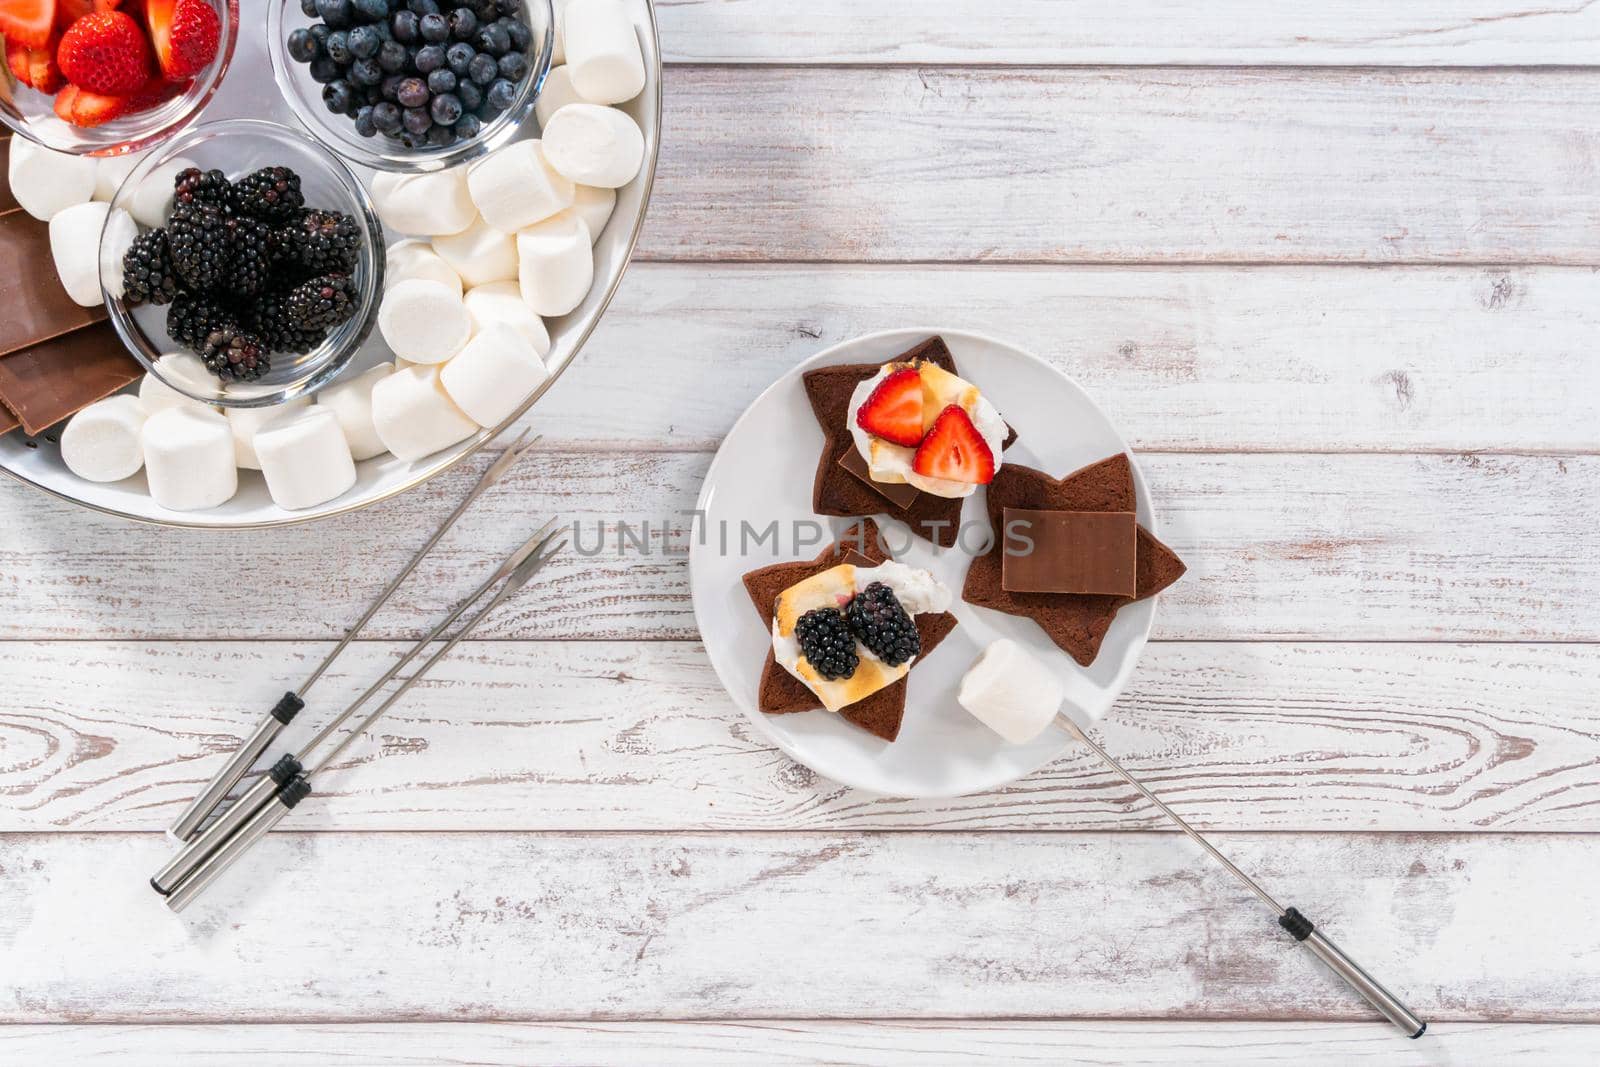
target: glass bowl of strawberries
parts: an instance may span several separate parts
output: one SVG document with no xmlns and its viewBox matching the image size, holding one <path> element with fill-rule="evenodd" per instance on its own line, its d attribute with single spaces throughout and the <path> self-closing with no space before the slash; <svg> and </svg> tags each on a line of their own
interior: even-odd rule
<svg viewBox="0 0 1600 1067">
<path fill-rule="evenodd" d="M 0 80 L 0 122 L 21 136 L 55 150 L 82 155 L 111 156 L 137 151 L 163 141 L 196 117 L 218 88 L 233 54 L 239 23 L 237 0 L 0 0 L 0 38 L 4 39 L 5 68 Z"/>
</svg>

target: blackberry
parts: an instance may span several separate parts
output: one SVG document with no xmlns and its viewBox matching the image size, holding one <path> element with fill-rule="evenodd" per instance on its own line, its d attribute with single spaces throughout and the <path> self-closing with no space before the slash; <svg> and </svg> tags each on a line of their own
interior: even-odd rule
<svg viewBox="0 0 1600 1067">
<path fill-rule="evenodd" d="M 284 229 L 285 247 L 301 267 L 313 275 L 351 272 L 354 268 L 361 239 L 360 229 L 353 217 L 337 212 L 306 209 Z"/>
<path fill-rule="evenodd" d="M 855 642 L 843 613 L 833 608 L 818 608 L 805 613 L 796 624 L 795 633 L 802 655 L 823 678 L 830 681 L 853 676 L 859 663 Z"/>
<path fill-rule="evenodd" d="M 220 284 L 229 269 L 229 221 L 220 208 L 212 203 L 176 204 L 168 220 L 167 235 L 171 261 L 179 276 L 190 288 L 208 289 Z"/>
<path fill-rule="evenodd" d="M 167 314 L 166 324 L 169 335 L 178 343 L 194 351 L 198 351 L 209 334 L 217 328 L 235 325 L 235 317 L 230 309 L 206 296 L 189 293 L 180 293 L 172 302 Z"/>
<path fill-rule="evenodd" d="M 868 649 L 888 666 L 897 668 L 921 652 L 920 635 L 913 620 L 900 603 L 891 588 L 882 582 L 872 582 L 846 606 L 845 615 L 850 632 Z"/>
<path fill-rule="evenodd" d="M 330 273 L 304 282 L 289 293 L 286 302 L 289 323 L 297 329 L 324 334 L 350 318 L 355 309 L 356 289 L 348 274 Z"/>
<path fill-rule="evenodd" d="M 227 219 L 230 248 L 229 263 L 220 287 L 233 297 L 252 296 L 271 284 L 274 261 L 274 243 L 271 229 L 261 220 L 245 217 Z"/>
<path fill-rule="evenodd" d="M 292 219 L 304 206 L 300 177 L 290 167 L 272 166 L 256 170 L 235 184 L 235 201 L 240 211 L 267 222 L 281 223 Z"/>
<path fill-rule="evenodd" d="M 258 338 L 269 352 L 305 353 L 316 347 L 325 337 L 326 332 L 302 330 L 294 325 L 289 316 L 288 293 L 268 293 L 255 302 L 247 317 L 246 328 Z"/>
<path fill-rule="evenodd" d="M 137 237 L 123 257 L 123 301 L 130 307 L 144 304 L 163 305 L 171 302 L 178 293 L 179 285 L 169 254 L 166 231 L 158 227 Z"/>
<path fill-rule="evenodd" d="M 174 205 L 209 204 L 226 211 L 233 207 L 233 186 L 219 168 L 203 171 L 193 166 L 182 171 L 176 176 L 174 186 Z"/>
<path fill-rule="evenodd" d="M 236 325 L 229 324 L 218 327 L 207 334 L 197 353 L 211 372 L 224 381 L 254 381 L 270 371 L 270 361 L 265 347 L 260 340 Z"/>
</svg>

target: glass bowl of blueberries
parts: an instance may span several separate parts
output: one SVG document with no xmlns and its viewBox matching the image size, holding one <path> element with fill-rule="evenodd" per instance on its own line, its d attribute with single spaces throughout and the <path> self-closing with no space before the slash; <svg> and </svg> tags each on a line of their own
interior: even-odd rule
<svg viewBox="0 0 1600 1067">
<path fill-rule="evenodd" d="M 269 53 L 275 78 L 297 119 L 326 147 L 350 161 L 376 169 L 403 172 L 441 170 L 478 157 L 512 140 L 531 113 L 550 64 L 554 35 L 552 0 L 271 0 L 268 19 Z"/>
</svg>

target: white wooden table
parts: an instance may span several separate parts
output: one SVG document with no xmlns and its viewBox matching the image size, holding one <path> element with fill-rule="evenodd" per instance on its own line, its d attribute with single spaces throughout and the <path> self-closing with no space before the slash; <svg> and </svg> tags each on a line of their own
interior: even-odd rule
<svg viewBox="0 0 1600 1067">
<path fill-rule="evenodd" d="M 287 869 L 251 901 L 224 885 L 179 921 L 144 886 L 171 846 L 161 831 L 271 698 L 305 672 L 487 462 L 383 506 L 312 527 L 224 536 L 139 528 L 0 483 L 0 1062 L 306 1063 L 955 1061 L 1171 1063 L 1593 1063 L 1600 1054 L 1600 773 L 1600 4 L 1496 0 L 1361 0 L 1340 4 L 1162 0 L 663 0 L 667 108 L 661 173 L 640 259 L 580 363 L 535 414 L 550 447 L 474 513 L 336 670 L 324 700 L 354 690 L 541 515 L 633 520 L 689 508 L 718 438 L 757 391 L 818 347 L 866 330 L 932 321 L 992 332 L 1041 352 L 1089 386 L 1140 450 L 1167 532 L 1192 570 L 1162 601 L 1156 638 L 1103 734 L 1108 745 L 1283 898 L 1304 907 L 1433 1023 L 1424 1041 L 1406 1044 L 1279 934 L 1248 898 L 1088 759 L 1075 756 L 1000 793 L 927 804 L 868 798 L 822 780 L 765 745 L 728 702 L 697 643 L 681 556 L 570 559 L 448 662 L 251 861 Z"/>
</svg>

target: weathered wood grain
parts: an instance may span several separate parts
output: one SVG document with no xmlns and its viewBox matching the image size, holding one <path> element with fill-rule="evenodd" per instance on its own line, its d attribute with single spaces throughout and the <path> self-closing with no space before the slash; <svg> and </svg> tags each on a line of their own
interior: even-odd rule
<svg viewBox="0 0 1600 1067">
<path fill-rule="evenodd" d="M 1074 1020 L 1057 1022 L 999 1021 L 820 1021 L 488 1023 L 97 1026 L 45 1025 L 0 1026 L 0 1057 L 15 1067 L 49 1067 L 95 1057 L 111 1058 L 122 1067 L 166 1067 L 187 1058 L 219 1067 L 279 1067 L 292 1058 L 317 1063 L 352 1062 L 368 1067 L 439 1067 L 445 1065 L 628 1067 L 644 1062 L 665 1067 L 822 1063 L 871 1067 L 920 1064 L 1117 1064 L 1123 1067 L 1162 1065 L 1276 1065 L 1291 1061 L 1306 1067 L 1343 1067 L 1350 1064 L 1487 1064 L 1577 1067 L 1600 1057 L 1600 1027 L 1582 1024 L 1455 1023 L 1431 1026 L 1423 1043 L 1407 1044 L 1379 1023 Z"/>
<path fill-rule="evenodd" d="M 1203 454 L 1146 453 L 1141 456 L 1167 539 L 1189 564 L 1189 576 L 1164 595 L 1156 633 L 1166 639 L 1466 640 L 1598 640 L 1600 624 L 1600 456 Z M 116 638 L 328 637 L 352 620 L 464 492 L 486 457 L 411 493 L 354 515 L 282 530 L 207 532 L 142 528 L 43 498 L 25 486 L 0 482 L 0 513 L 9 517 L 0 559 L 0 637 Z M 397 637 L 418 631 L 551 512 L 576 520 L 589 559 L 570 553 L 483 627 L 483 636 L 530 638 L 693 638 L 684 556 L 617 546 L 617 521 L 685 524 L 679 513 L 693 507 L 708 462 L 705 454 L 547 452 L 491 492 L 375 620 L 369 637 Z"/>
<path fill-rule="evenodd" d="M 0 991 L 0 1022 L 372 1021 L 599 1019 L 1098 1016 L 1115 1018 L 1368 1019 L 1372 1012 L 1283 933 L 1253 899 L 1176 837 L 1150 834 L 553 835 L 453 833 L 323 835 L 275 832 L 186 914 L 171 917 L 145 883 L 170 848 L 160 834 L 0 835 L 0 866 L 8 892 L 0 932 L 10 956 L 28 961 Z M 1583 1021 L 1600 1017 L 1600 931 L 1572 917 L 1600 873 L 1600 839 L 1590 835 L 1237 835 L 1218 842 L 1235 860 L 1319 922 L 1426 1017 L 1441 1021 Z"/>
<path fill-rule="evenodd" d="M 1596 263 L 1600 217 L 1591 207 L 1600 158 L 1600 70 L 1510 71 L 1179 69 L 1146 70 L 680 67 L 668 69 L 660 167 L 640 253 L 646 258 L 704 260 L 1163 262 Z"/>
<path fill-rule="evenodd" d="M 1080 749 L 1007 790 L 950 800 L 906 801 L 868 796 L 819 777 L 769 746 L 727 698 L 699 646 L 683 643 L 474 642 L 464 646 L 356 747 L 342 771 L 318 780 L 319 800 L 296 811 L 296 828 L 320 830 L 748 831 L 1169 829 L 1168 824 Z M 1149 648 L 1126 698 L 1099 730 L 1106 744 L 1192 822 L 1212 830 L 1600 831 L 1600 796 L 1592 770 L 1600 760 L 1600 660 L 1592 646 L 1200 643 L 1160 643 Z M 0 643 L 7 702 L 0 714 L 0 831 L 161 830 L 168 826 L 279 690 L 310 671 L 326 644 L 55 643 Z M 283 744 L 300 745 L 353 693 L 382 671 L 401 646 L 362 643 L 346 654 Z"/>
<path fill-rule="evenodd" d="M 610 447 L 707 448 L 719 440 L 750 401 L 791 367 L 826 347 L 868 331 L 920 324 L 990 333 L 1033 351 L 1082 383 L 1111 414 L 1134 447 L 1147 450 L 1328 451 L 1496 450 L 1595 451 L 1600 442 L 1600 272 L 1585 268 L 1094 268 L 1090 267 L 729 265 L 640 263 L 632 267 L 610 311 L 579 361 L 527 421 L 551 440 Z M 649 389 L 617 389 L 618 381 L 648 381 Z"/>
<path fill-rule="evenodd" d="M 1600 53 L 1600 11 L 1584 0 L 1555 4 L 1513 0 L 1358 0 L 1335 5 L 1260 3 L 1242 0 L 1194 6 L 1177 0 L 1100 0 L 1067 4 L 1054 0 L 937 0 L 919 3 L 912 0 L 816 0 L 799 13 L 781 0 L 660 0 L 656 5 L 668 61 L 761 62 L 1059 64 L 1351 64 L 1400 65 L 1593 64 Z"/>
</svg>

